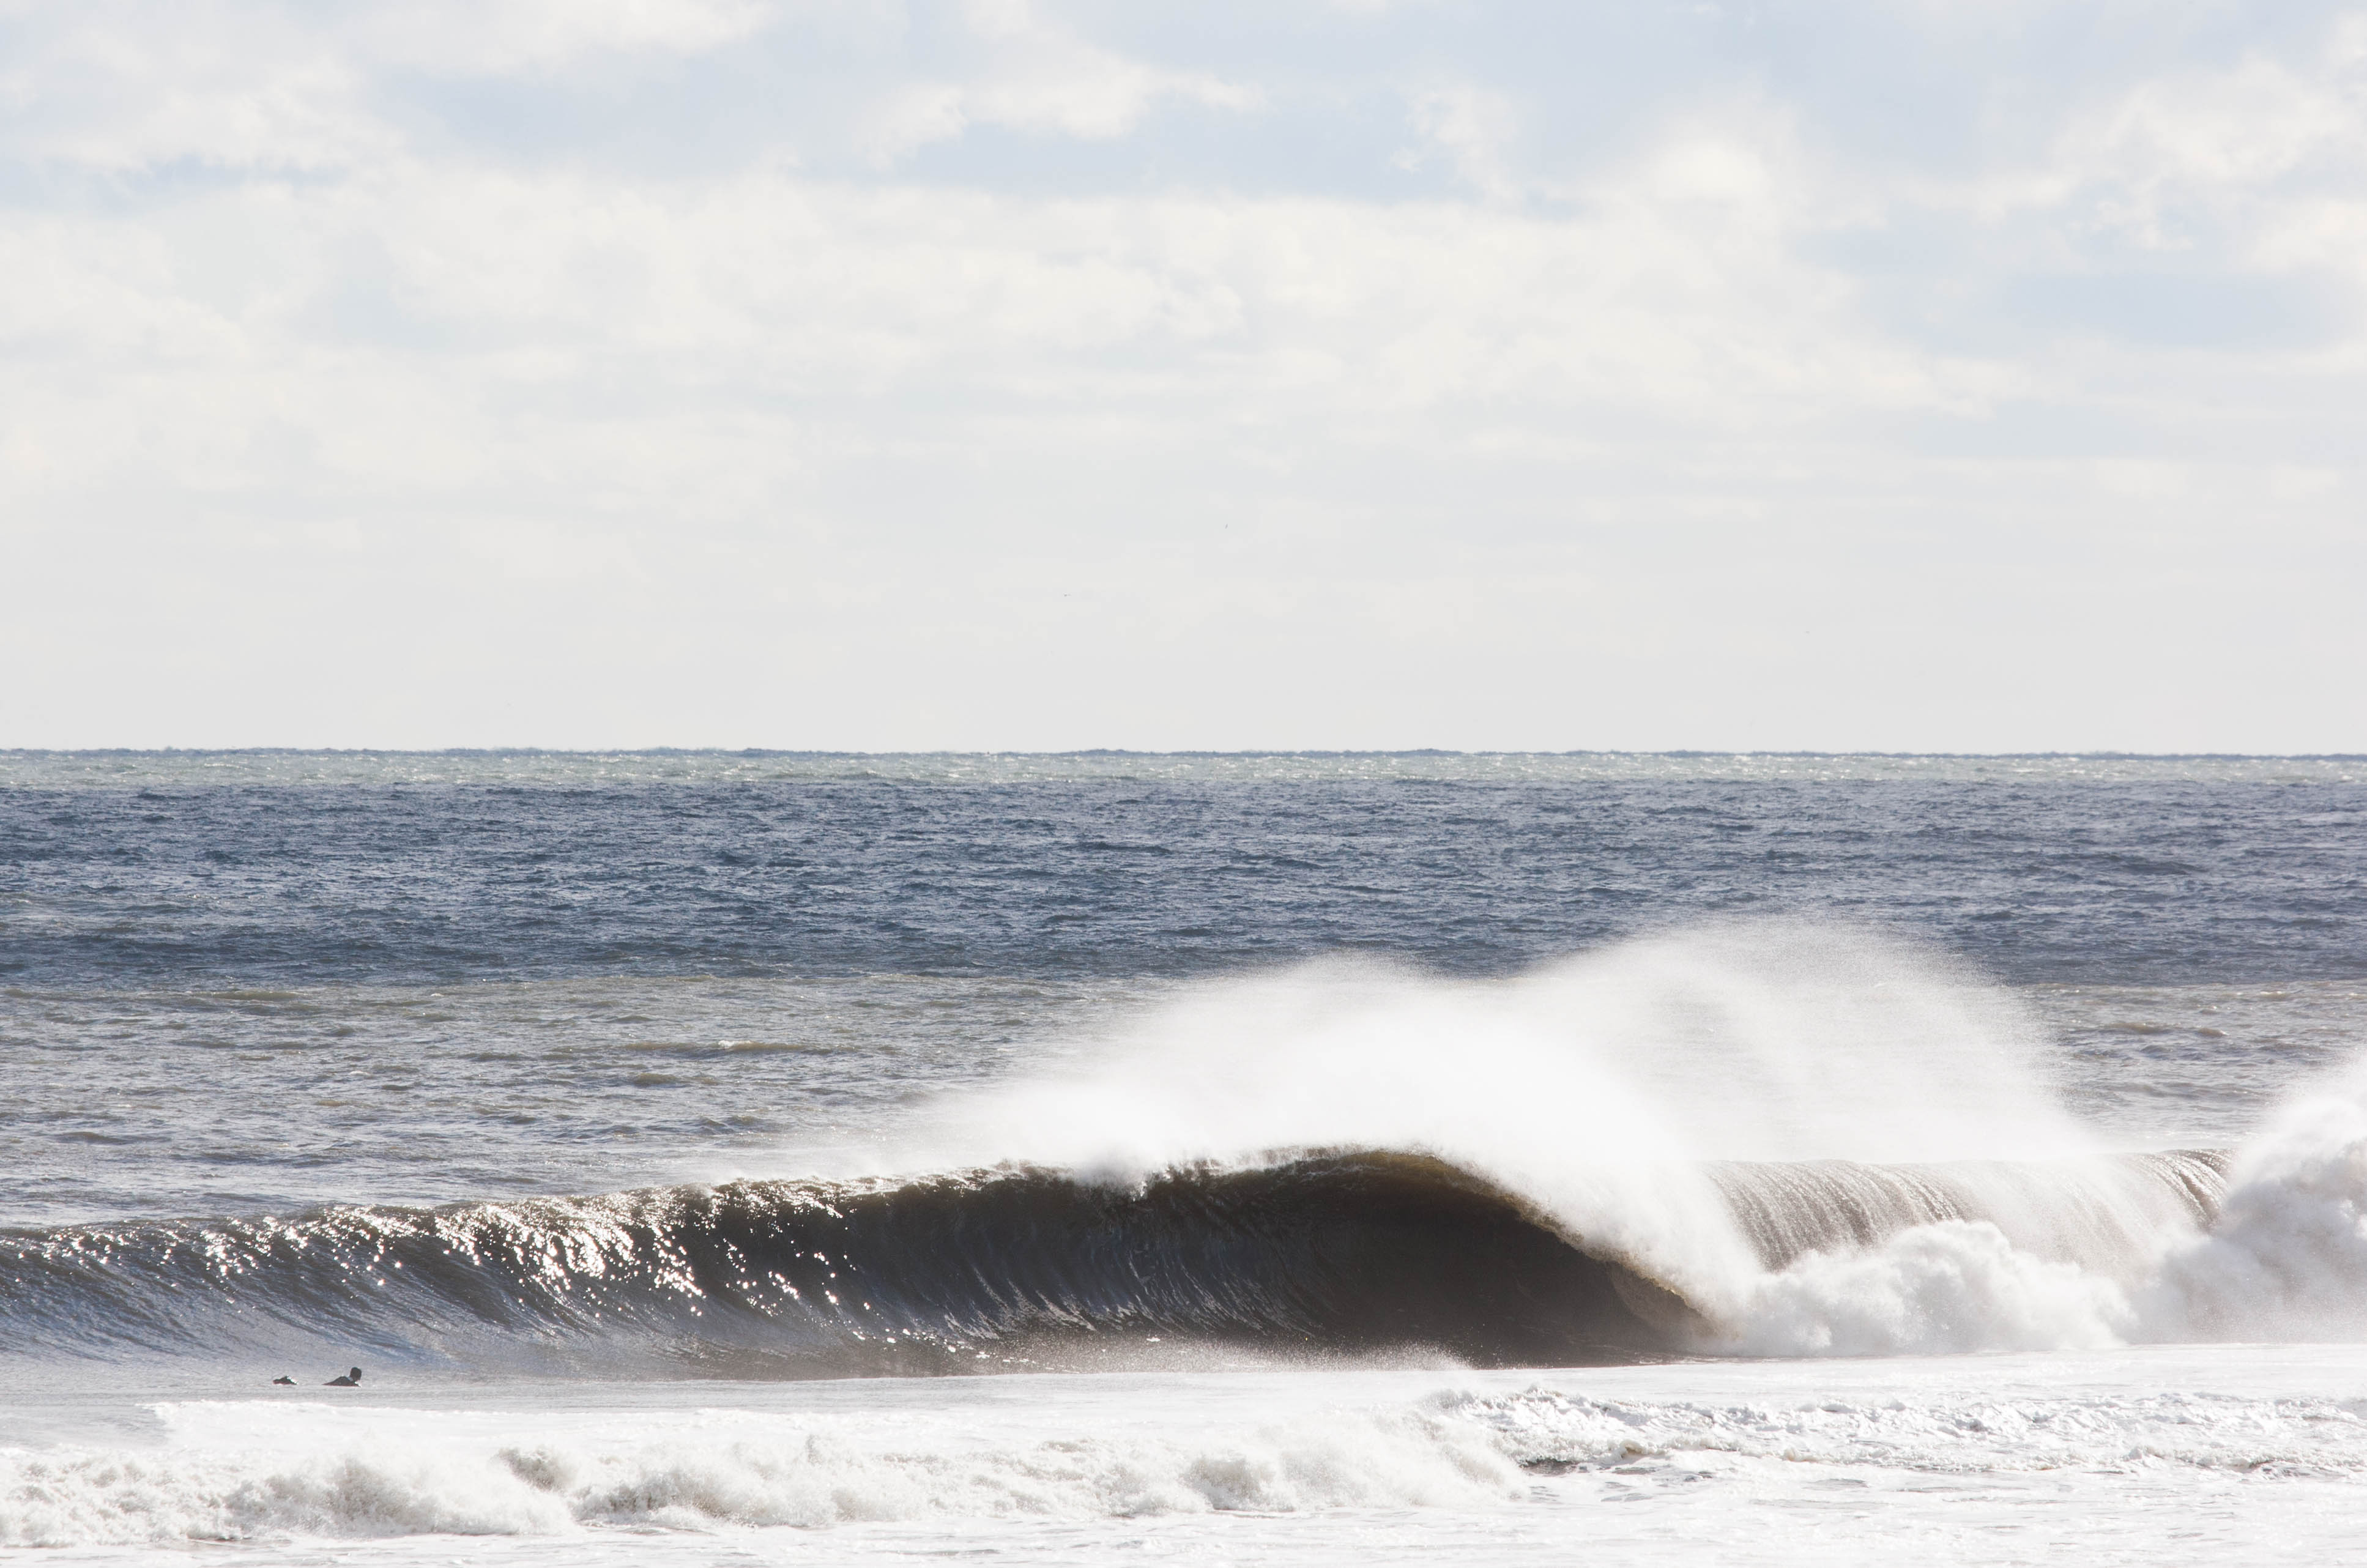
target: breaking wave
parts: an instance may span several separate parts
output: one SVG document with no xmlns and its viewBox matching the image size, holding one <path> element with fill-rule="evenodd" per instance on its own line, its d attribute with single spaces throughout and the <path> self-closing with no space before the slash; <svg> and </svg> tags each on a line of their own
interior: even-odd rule
<svg viewBox="0 0 2367 1568">
<path fill-rule="evenodd" d="M 928 1372 L 1009 1363 L 1076 1364 L 1154 1344 L 1226 1346 L 1268 1353 L 1426 1352 L 1480 1366 L 1602 1363 L 1748 1345 L 1762 1325 L 1734 1319 L 1735 1303 L 1561 1222 L 1532 1200 L 1434 1156 L 1387 1151 L 1317 1152 L 1242 1167 L 1193 1165 L 1124 1183 L 1023 1167 L 894 1181 L 737 1184 L 431 1209 L 348 1208 L 289 1219 L 74 1227 L 0 1240 L 0 1347 L 101 1354 L 133 1347 L 263 1353 L 289 1335 L 326 1335 L 386 1355 L 501 1363 L 648 1359 L 673 1367 L 778 1375 Z M 2221 1155 L 2178 1152 L 2049 1167 L 2004 1165 L 1721 1164 L 1705 1174 L 1769 1280 L 1932 1228 L 2019 1239 L 2044 1268 L 2139 1258 L 2157 1231 L 2206 1225 L 2225 1190 Z"/>
<path fill-rule="evenodd" d="M 870 1150 L 873 1171 L 419 1209 L 342 1206 L 286 1217 L 109 1223 L 0 1233 L 0 1351 L 40 1356 L 370 1354 L 418 1365 L 785 1377 L 1170 1364 L 1195 1354 L 1418 1356 L 1482 1366 L 1602 1363 L 1684 1355 L 1860 1355 L 2367 1333 L 2367 1081 L 2301 1104 L 2245 1150 L 2108 1153 L 2056 1104 L 2033 1063 L 2036 1032 L 2010 997 L 1930 956 L 1857 934 L 1754 926 L 1637 943 L 1501 984 L 1457 983 L 1371 968 L 1322 967 L 1211 988 L 1167 1006 L 1065 1069 L 912 1115 L 905 1147 Z"/>
</svg>

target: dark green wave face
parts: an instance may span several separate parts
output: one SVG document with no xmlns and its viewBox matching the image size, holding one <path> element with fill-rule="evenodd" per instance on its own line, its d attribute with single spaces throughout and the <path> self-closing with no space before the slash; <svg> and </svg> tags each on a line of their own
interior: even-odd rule
<svg viewBox="0 0 2367 1568">
<path fill-rule="evenodd" d="M 462 1366 L 785 1377 L 911 1374 L 1150 1363 L 1212 1347 L 1261 1356 L 1415 1354 L 1483 1366 L 1591 1364 L 1665 1357 L 1700 1348 L 1717 1328 L 1681 1287 L 1487 1180 L 1426 1155 L 1362 1151 L 1313 1153 L 1247 1168 L 1177 1167 L 1128 1185 L 1024 1167 L 859 1184 L 744 1183 L 433 1209 L 350 1208 L 285 1220 L 154 1222 L 14 1233 L 0 1242 L 0 1346 L 108 1358 L 155 1351 L 257 1357 L 300 1340 L 331 1339 L 402 1360 Z M 1771 1269 L 1811 1253 L 1866 1245 L 1915 1225 L 1965 1220 L 2027 1221 L 2011 1205 L 2052 1203 L 2058 1221 L 2050 1250 L 2086 1254 L 2143 1244 L 2084 1205 L 2093 1186 L 2048 1165 L 1886 1166 L 1823 1162 L 1708 1167 L 1734 1222 Z M 2180 1153 L 2118 1157 L 2107 1174 L 2147 1211 L 2208 1224 L 2225 1187 L 2221 1155 Z"/>
</svg>

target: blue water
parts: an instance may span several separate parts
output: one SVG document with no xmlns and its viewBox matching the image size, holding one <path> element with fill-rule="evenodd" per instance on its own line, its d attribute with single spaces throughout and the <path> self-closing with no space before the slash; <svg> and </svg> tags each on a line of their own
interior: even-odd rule
<svg viewBox="0 0 2367 1568">
<path fill-rule="evenodd" d="M 1251 767 L 1094 765 L 1094 776 L 965 779 L 956 758 L 888 777 L 848 777 L 847 759 L 784 759 L 772 778 L 615 778 L 546 757 L 518 759 L 532 782 L 503 781 L 500 756 L 468 758 L 480 781 L 374 781 L 366 759 L 349 782 L 202 782 L 202 756 L 133 759 L 100 788 L 58 759 L 20 755 L 0 799 L 0 982 L 28 988 L 94 989 L 441 983 L 600 975 L 844 976 L 882 972 L 1059 979 L 1206 975 L 1342 950 L 1386 953 L 1448 971 L 1488 974 L 1703 917 L 1779 913 L 1881 923 L 1944 947 L 2009 981 L 2138 983 L 2367 976 L 2367 783 L 2347 764 L 2124 763 L 2102 776 L 2067 761 L 1945 767 L 1936 778 L 1825 759 L 1795 778 L 1676 758 L 1649 772 L 1546 758 L 1522 765 L 1368 759 L 1360 778 L 1285 757 Z"/>
</svg>

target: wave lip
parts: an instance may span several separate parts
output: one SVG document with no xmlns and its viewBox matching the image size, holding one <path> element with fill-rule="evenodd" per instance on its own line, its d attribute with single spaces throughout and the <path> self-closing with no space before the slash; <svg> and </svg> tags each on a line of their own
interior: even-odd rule
<svg viewBox="0 0 2367 1568">
<path fill-rule="evenodd" d="M 1667 1277 L 1478 1174 L 1418 1152 L 1351 1150 L 1303 1153 L 1249 1166 L 1183 1165 L 1124 1183 L 1025 1165 L 868 1183 L 749 1182 L 426 1209 L 341 1208 L 292 1219 L 81 1226 L 0 1237 L 0 1348 L 105 1357 L 142 1348 L 264 1353 L 300 1334 L 400 1358 L 560 1369 L 643 1361 L 671 1372 L 795 1376 L 939 1372 L 1009 1363 L 1094 1365 L 1152 1343 L 1216 1345 L 1268 1354 L 1424 1352 L 1479 1366 L 1603 1364 L 1715 1349 L 1735 1331 L 1733 1292 Z M 2043 1256 L 2105 1267 L 2140 1258 L 2163 1228 L 2207 1225 L 2225 1189 L 2225 1157 L 2191 1151 L 2063 1165 L 1726 1164 L 1706 1168 L 1730 1220 L 1770 1273 L 1935 1223 L 1996 1224 Z"/>
<path fill-rule="evenodd" d="M 1912 1227 L 1954 1222 L 1994 1222 L 2044 1256 L 2092 1265 L 2147 1261 L 2164 1225 L 2209 1226 L 2225 1198 L 2232 1156 L 2224 1152 L 2180 1150 L 2078 1160 L 1882 1165 L 1847 1161 L 1723 1163 L 1707 1166 L 1709 1176 L 1765 1268 L 1779 1271 L 1810 1253 L 1871 1246 Z"/>
</svg>

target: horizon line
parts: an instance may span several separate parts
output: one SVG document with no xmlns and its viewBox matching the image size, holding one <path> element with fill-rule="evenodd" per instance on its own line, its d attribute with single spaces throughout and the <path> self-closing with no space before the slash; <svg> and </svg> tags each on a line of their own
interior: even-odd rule
<svg viewBox="0 0 2367 1568">
<path fill-rule="evenodd" d="M 885 750 L 710 746 L 479 746 L 411 747 L 255 745 L 251 746 L 0 747 L 0 757 L 266 756 L 501 757 L 507 756 L 732 756 L 812 759 L 953 757 L 958 756 L 1058 758 L 1104 757 L 1274 758 L 1486 757 L 1849 758 L 1962 760 L 2295 761 L 2367 762 L 2367 752 L 2146 752 L 2114 749 L 2015 751 L 1931 751 L 1810 748 L 1176 748 L 1085 747 L 1045 749 L 927 748 Z"/>
</svg>

